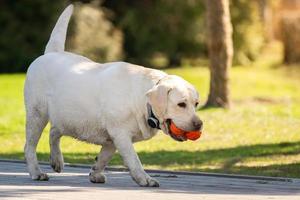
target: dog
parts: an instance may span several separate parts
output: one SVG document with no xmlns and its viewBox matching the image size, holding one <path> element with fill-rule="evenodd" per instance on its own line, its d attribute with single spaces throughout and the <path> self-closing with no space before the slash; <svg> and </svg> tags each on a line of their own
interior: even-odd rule
<svg viewBox="0 0 300 200">
<path fill-rule="evenodd" d="M 24 148 L 28 171 L 32 179 L 41 181 L 49 179 L 47 174 L 42 172 L 38 164 L 36 149 L 41 133 L 49 121 L 51 125 L 50 132 L 50 163 L 54 171 L 59 172 L 63 170 L 64 161 L 60 148 L 60 139 L 64 134 L 83 141 L 103 146 L 89 175 L 90 181 L 94 183 L 104 183 L 107 178 L 103 175 L 103 171 L 117 149 L 118 150 L 134 181 L 141 186 L 158 187 L 160 183 L 145 172 L 132 143 L 152 138 L 160 129 L 166 134 L 178 141 L 186 141 L 185 137 L 171 134 L 170 126 L 171 122 L 181 129 L 188 131 L 202 130 L 202 122 L 196 114 L 196 108 L 199 101 L 199 94 L 192 85 L 180 77 L 173 75 L 169 75 L 161 71 L 123 62 L 114 62 L 102 64 L 94 62 L 85 57 L 65 51 L 64 49 L 67 29 L 70 18 L 73 12 L 73 5 L 69 5 L 60 16 L 51 34 L 43 55 L 34 60 L 28 68 L 24 89 L 24 97 L 26 112 L 26 143 Z"/>
</svg>

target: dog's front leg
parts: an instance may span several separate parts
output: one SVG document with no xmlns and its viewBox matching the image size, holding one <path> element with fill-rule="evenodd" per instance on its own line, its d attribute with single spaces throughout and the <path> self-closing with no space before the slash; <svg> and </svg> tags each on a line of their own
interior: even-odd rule
<svg viewBox="0 0 300 200">
<path fill-rule="evenodd" d="M 159 187 L 159 182 L 153 178 L 148 175 L 144 170 L 136 152 L 135 151 L 129 133 L 125 131 L 122 131 L 122 129 L 114 129 L 112 134 L 113 141 L 123 160 L 125 165 L 128 167 L 130 172 L 131 176 L 135 182 L 141 186 L 148 187 Z"/>
<path fill-rule="evenodd" d="M 103 169 L 104 171 L 105 167 L 109 162 L 113 156 L 116 150 L 114 144 L 107 144 L 103 145 L 99 154 L 96 158 L 96 162 L 94 166 L 93 166 L 89 175 L 89 178 L 91 182 L 96 183 L 104 183 L 106 180 L 105 176 L 103 173 Z"/>
</svg>

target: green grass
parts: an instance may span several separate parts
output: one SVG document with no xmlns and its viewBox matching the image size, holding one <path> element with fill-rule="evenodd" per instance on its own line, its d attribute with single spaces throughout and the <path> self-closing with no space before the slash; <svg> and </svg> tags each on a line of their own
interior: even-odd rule
<svg viewBox="0 0 300 200">
<path fill-rule="evenodd" d="M 262 67 L 234 67 L 231 71 L 231 79 L 230 86 L 233 103 L 231 110 L 218 109 L 214 108 L 201 110 L 197 112 L 204 122 L 204 133 L 199 141 L 179 143 L 161 133 L 151 140 L 135 144 L 136 149 L 145 168 L 158 169 L 219 172 L 264 175 L 291 177 L 300 177 L 300 80 L 297 76 L 300 70 L 296 69 Z M 23 148 L 25 136 L 24 131 L 24 119 L 23 92 L 24 74 L 16 75 L 0 75 L 0 137 L 1 143 L 0 158 L 24 159 Z M 66 162 L 93 164 L 95 155 L 99 152 L 100 147 L 80 142 L 70 138 L 64 137 L 61 144 Z M 207 68 L 184 68 L 168 70 L 168 73 L 180 75 L 195 85 L 199 91 L 203 104 L 207 96 L 209 80 L 209 72 Z M 40 160 L 47 161 L 49 157 L 48 132 L 49 128 L 47 126 L 38 146 L 38 155 Z M 115 155 L 110 165 L 121 165 L 122 163 L 119 155 Z"/>
</svg>

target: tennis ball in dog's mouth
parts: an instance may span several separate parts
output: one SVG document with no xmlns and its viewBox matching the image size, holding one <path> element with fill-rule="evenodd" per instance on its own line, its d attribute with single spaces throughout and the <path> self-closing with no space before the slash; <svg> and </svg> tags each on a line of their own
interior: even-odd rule
<svg viewBox="0 0 300 200">
<path fill-rule="evenodd" d="M 171 121 L 170 128 L 171 133 L 177 136 L 179 136 L 184 135 L 185 131 L 184 131 L 179 128 L 172 122 Z"/>
<path fill-rule="evenodd" d="M 199 137 L 200 139 L 200 137 L 202 133 L 201 131 L 189 131 L 191 132 L 186 132 L 185 134 L 187 138 L 187 139 L 192 140 L 197 140 Z"/>
<path fill-rule="evenodd" d="M 194 141 L 201 137 L 202 132 L 200 131 L 190 131 L 188 132 L 183 130 L 179 128 L 171 121 L 170 125 L 170 129 L 171 133 L 172 134 L 176 136 L 182 136 L 190 140 L 193 140 Z"/>
</svg>

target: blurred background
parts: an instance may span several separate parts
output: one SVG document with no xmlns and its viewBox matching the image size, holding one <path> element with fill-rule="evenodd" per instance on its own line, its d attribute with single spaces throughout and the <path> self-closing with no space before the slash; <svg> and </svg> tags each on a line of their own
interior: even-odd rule
<svg viewBox="0 0 300 200">
<path fill-rule="evenodd" d="M 205 1 L 201 0 L 174 1 L 170 0 L 148 0 L 134 1 L 126 0 L 122 1 L 112 0 L 84 0 L 80 1 L 72 1 L 76 3 L 76 9 L 69 32 L 67 50 L 82 54 L 99 62 L 105 62 L 117 60 L 124 60 L 155 68 L 178 67 L 184 64 L 195 66 L 202 64 L 201 60 L 206 60 L 208 55 L 205 16 Z M 284 48 L 280 60 L 289 63 L 300 61 L 299 29 L 300 17 L 300 2 L 296 0 L 287 0 L 283 1 L 277 0 L 256 0 L 252 1 L 240 0 L 230 0 L 231 21 L 233 26 L 234 64 L 246 65 L 256 60 L 265 46 L 275 40 L 279 40 Z M 0 40 L 1 55 L 0 53 L 1 72 L 25 72 L 32 60 L 42 54 L 52 29 L 60 13 L 71 1 L 61 0 L 47 0 L 37 1 L 33 0 L 17 1 L 9 1 L 1 0 L 0 5 L 0 20 L 1 25 Z"/>
<path fill-rule="evenodd" d="M 147 169 L 148 168 L 235 173 L 278 176 L 300 177 L 300 0 L 229 0 L 229 11 L 232 29 L 233 58 L 228 67 L 228 97 L 231 104 L 230 108 L 204 107 L 199 109 L 198 114 L 204 121 L 204 133 L 201 139 L 195 142 L 177 143 L 161 133 L 152 140 L 134 145 Z M 75 10 L 68 32 L 66 50 L 80 54 L 99 62 L 106 62 L 122 60 L 152 68 L 156 68 L 181 76 L 195 85 L 200 94 L 202 105 L 206 102 L 210 92 L 209 32 L 207 7 L 205 0 L 122 0 L 83 0 L 79 1 L 55 0 L 0 0 L 0 74 L 0 136 L 3 146 L 0 150 L 0 158 L 23 159 L 24 127 L 23 85 L 27 68 L 34 59 L 42 54 L 53 27 L 59 15 L 68 4 L 75 3 Z M 64 138 L 62 144 L 62 148 L 66 162 L 85 163 L 92 163 L 99 147 Z M 48 133 L 44 133 L 38 147 L 39 159 L 47 161 L 49 156 Z M 110 163 L 113 165 L 122 165 L 121 158 L 117 154 Z"/>
</svg>

